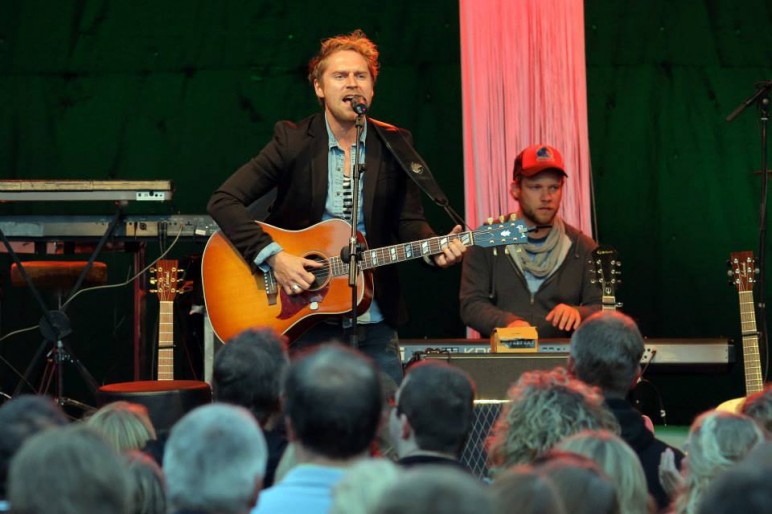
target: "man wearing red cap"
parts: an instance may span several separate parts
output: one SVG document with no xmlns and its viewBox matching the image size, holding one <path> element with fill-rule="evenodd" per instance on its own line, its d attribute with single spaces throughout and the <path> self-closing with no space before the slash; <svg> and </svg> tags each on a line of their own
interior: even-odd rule
<svg viewBox="0 0 772 514">
<path fill-rule="evenodd" d="M 464 261 L 460 293 L 461 315 L 463 322 L 487 337 L 497 327 L 536 326 L 540 338 L 567 337 L 583 319 L 601 308 L 601 290 L 592 283 L 588 263 L 597 244 L 574 227 L 564 222 L 558 214 L 566 175 L 561 154 L 551 146 L 541 144 L 527 147 L 516 158 L 510 192 L 519 205 L 518 216 L 530 229 L 528 243 L 521 245 L 510 245 L 505 248 L 470 248 Z"/>
</svg>

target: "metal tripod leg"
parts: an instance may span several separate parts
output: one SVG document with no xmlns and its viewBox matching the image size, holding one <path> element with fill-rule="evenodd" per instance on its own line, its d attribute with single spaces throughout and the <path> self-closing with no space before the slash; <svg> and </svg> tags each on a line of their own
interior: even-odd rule
<svg viewBox="0 0 772 514">
<path fill-rule="evenodd" d="M 96 381 L 82 364 L 72 353 L 65 342 L 61 339 L 58 339 L 47 355 L 47 360 L 46 365 L 38 394 L 45 394 L 49 392 L 52 382 L 55 381 L 54 396 L 55 401 L 61 406 L 74 406 L 88 411 L 94 407 L 86 404 L 70 398 L 64 395 L 64 381 L 65 365 L 68 363 L 72 364 L 87 384 L 92 394 L 96 394 L 97 385 Z"/>
</svg>

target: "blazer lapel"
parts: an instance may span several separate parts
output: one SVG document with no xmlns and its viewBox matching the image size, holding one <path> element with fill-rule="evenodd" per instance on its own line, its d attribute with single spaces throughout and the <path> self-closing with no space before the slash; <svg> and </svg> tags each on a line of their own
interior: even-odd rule
<svg viewBox="0 0 772 514">
<path fill-rule="evenodd" d="M 321 220 L 324 210 L 329 186 L 328 171 L 328 167 L 329 141 L 324 119 L 323 113 L 316 117 L 310 125 L 308 133 L 311 139 L 313 147 L 311 162 L 309 162 L 311 187 L 310 196 L 310 212 L 314 223 Z M 303 163 L 300 163 L 302 169 Z"/>
<path fill-rule="evenodd" d="M 373 209 L 376 187 L 381 166 L 384 164 L 382 156 L 383 146 L 372 123 L 368 119 L 368 125 L 366 141 L 365 171 L 362 177 L 364 181 L 363 198 L 363 204 L 365 228 L 372 226 Z"/>
</svg>

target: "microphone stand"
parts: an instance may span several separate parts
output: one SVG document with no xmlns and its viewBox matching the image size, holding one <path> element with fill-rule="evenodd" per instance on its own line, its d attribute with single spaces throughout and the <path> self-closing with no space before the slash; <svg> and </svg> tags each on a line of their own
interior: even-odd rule
<svg viewBox="0 0 772 514">
<path fill-rule="evenodd" d="M 358 348 L 357 318 L 358 296 L 357 283 L 361 254 L 358 242 L 359 202 L 359 195 L 361 175 L 365 168 L 360 162 L 360 140 L 364 127 L 366 107 L 363 103 L 354 108 L 357 115 L 355 124 L 356 130 L 355 149 L 353 157 L 354 161 L 352 172 L 352 206 L 351 233 L 348 246 L 341 251 L 341 259 L 349 265 L 349 286 L 351 290 L 350 332 L 349 339 L 351 347 Z"/>
<path fill-rule="evenodd" d="M 762 81 L 756 83 L 756 92 L 740 104 L 732 113 L 727 116 L 726 121 L 731 122 L 743 111 L 753 103 L 758 103 L 760 115 L 761 157 L 761 177 L 762 181 L 759 217 L 759 248 L 757 253 L 758 273 L 757 281 L 759 294 L 757 304 L 757 319 L 760 319 L 759 341 L 761 341 L 765 353 L 763 378 L 766 378 L 769 362 L 767 338 L 767 326 L 766 305 L 765 301 L 766 293 L 765 279 L 766 275 L 766 247 L 768 179 L 769 179 L 767 163 L 767 124 L 769 117 L 769 95 L 772 88 L 772 81 Z"/>
</svg>

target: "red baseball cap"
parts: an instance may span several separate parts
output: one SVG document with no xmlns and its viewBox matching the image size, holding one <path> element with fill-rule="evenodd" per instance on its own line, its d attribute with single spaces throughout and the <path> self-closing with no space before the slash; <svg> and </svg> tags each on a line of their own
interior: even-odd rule
<svg viewBox="0 0 772 514">
<path fill-rule="evenodd" d="M 564 164 L 562 156 L 558 150 L 551 146 L 542 144 L 536 144 L 526 148 L 516 157 L 513 174 L 513 178 L 522 177 L 531 177 L 543 171 L 553 169 L 567 176 L 564 168 Z"/>
</svg>

